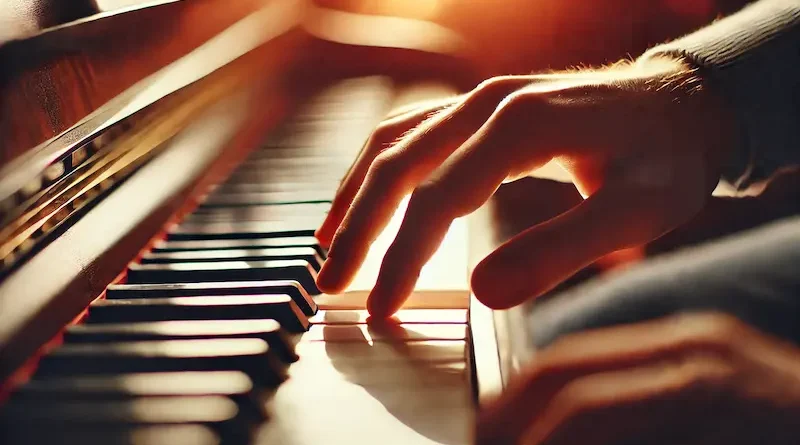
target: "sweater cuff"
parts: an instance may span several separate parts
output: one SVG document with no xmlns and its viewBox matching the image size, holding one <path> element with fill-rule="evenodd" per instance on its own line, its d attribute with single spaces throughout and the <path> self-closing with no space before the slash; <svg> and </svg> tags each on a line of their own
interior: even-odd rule
<svg viewBox="0 0 800 445">
<path fill-rule="evenodd" d="M 643 55 L 642 60 L 664 55 L 682 57 L 699 68 L 708 82 L 725 96 L 735 111 L 742 134 L 742 143 L 738 152 L 734 152 L 722 170 L 723 179 L 740 189 L 767 178 L 782 167 L 799 164 L 800 160 L 800 57 L 800 0 L 762 0 L 699 31 L 677 40 L 651 49 Z"/>
</svg>

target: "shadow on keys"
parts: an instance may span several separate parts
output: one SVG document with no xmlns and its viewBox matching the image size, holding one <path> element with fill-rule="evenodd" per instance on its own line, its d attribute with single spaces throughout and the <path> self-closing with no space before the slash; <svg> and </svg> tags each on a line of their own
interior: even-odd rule
<svg viewBox="0 0 800 445">
<path fill-rule="evenodd" d="M 326 354 L 336 373 L 380 404 L 390 416 L 418 434 L 436 443 L 453 445 L 464 443 L 471 424 L 465 422 L 472 407 L 467 355 L 467 324 L 401 324 L 395 319 L 376 321 L 369 319 L 367 324 L 337 325 L 321 325 Z M 372 420 L 368 413 L 361 421 L 368 423 Z M 357 314 L 353 312 L 353 322 L 358 323 Z M 350 406 L 339 408 L 347 411 Z"/>
</svg>

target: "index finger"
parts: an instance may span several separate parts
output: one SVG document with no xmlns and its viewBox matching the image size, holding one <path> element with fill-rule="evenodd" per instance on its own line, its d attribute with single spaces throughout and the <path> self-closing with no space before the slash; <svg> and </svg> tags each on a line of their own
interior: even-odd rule
<svg viewBox="0 0 800 445">
<path fill-rule="evenodd" d="M 362 185 L 369 168 L 377 156 L 389 147 L 404 134 L 417 126 L 434 114 L 456 103 L 457 98 L 449 98 L 444 101 L 440 101 L 434 104 L 427 104 L 385 119 L 373 133 L 356 160 L 345 176 L 335 196 L 326 218 L 315 234 L 321 245 L 326 247 L 330 246 L 335 230 L 339 227 L 359 189 Z"/>
<path fill-rule="evenodd" d="M 335 235 L 325 264 L 318 277 L 318 285 L 322 291 L 332 293 L 343 291 L 352 279 L 366 256 L 371 244 L 388 222 L 404 196 L 411 191 L 446 159 L 456 148 L 482 125 L 503 98 L 520 87 L 528 84 L 538 76 L 521 76 L 496 79 L 483 85 L 468 95 L 463 102 L 438 114 L 420 126 L 398 144 L 382 153 L 369 168 L 363 185 L 360 189 Z"/>
</svg>

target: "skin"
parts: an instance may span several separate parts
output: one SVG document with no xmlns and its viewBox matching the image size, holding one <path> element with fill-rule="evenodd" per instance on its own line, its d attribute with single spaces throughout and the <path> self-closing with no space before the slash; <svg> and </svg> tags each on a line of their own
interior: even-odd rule
<svg viewBox="0 0 800 445">
<path fill-rule="evenodd" d="M 553 159 L 570 174 L 580 195 L 561 193 L 565 200 L 531 211 L 530 227 L 488 256 L 474 271 L 471 285 L 478 298 L 492 308 L 507 308 L 544 293 L 580 269 L 623 248 L 646 245 L 654 252 L 759 224 L 762 219 L 796 212 L 796 185 L 797 172 L 778 176 L 757 198 L 717 199 L 710 197 L 726 159 L 737 149 L 734 120 L 723 101 L 701 75 L 680 60 L 658 59 L 597 69 L 532 76 L 495 76 L 464 95 L 411 108 L 394 115 L 378 128 L 343 182 L 328 217 L 316 234 L 322 244 L 330 246 L 329 257 L 318 279 L 321 290 L 338 293 L 348 285 L 370 246 L 403 196 L 412 195 L 402 227 L 384 259 L 378 281 L 367 303 L 374 320 L 391 315 L 406 300 L 422 267 L 436 248 L 453 219 L 475 211 L 504 181 L 522 176 Z M 474 439 L 477 444 L 584 444 L 735 445 L 800 443 L 800 429 L 795 425 L 800 405 L 800 350 L 721 314 L 693 314 L 569 335 L 543 350 L 494 402 L 480 408 Z M 552 58 L 546 49 L 555 48 L 584 62 L 604 62 L 610 54 L 584 54 L 545 42 L 521 59 L 538 69 L 575 63 Z M 613 13 L 609 22 L 621 35 L 622 47 L 631 48 L 629 27 L 619 26 Z M 542 182 L 531 186 L 531 203 L 549 199 L 535 192 L 554 188 Z M 526 72 L 508 60 L 501 72 Z M 672 5 L 693 5 L 698 2 L 666 2 Z M 543 26 L 529 28 L 534 32 L 549 32 Z M 603 40 L 597 46 L 605 51 L 609 46 Z M 511 42 L 541 41 L 515 38 Z M 515 48 L 504 54 L 523 54 Z"/>
<path fill-rule="evenodd" d="M 578 270 L 613 251 L 646 243 L 688 221 L 702 209 L 718 181 L 722 163 L 736 146 L 731 137 L 734 120 L 724 103 L 696 72 L 677 59 L 654 59 L 597 70 L 533 76 L 495 77 L 448 104 L 437 104 L 396 117 L 380 128 L 345 179 L 328 216 L 316 236 L 331 247 L 317 283 L 324 292 L 335 293 L 344 290 L 360 266 L 370 246 L 405 195 L 412 193 L 402 226 L 384 258 L 378 280 L 368 300 L 368 308 L 375 317 L 385 317 L 398 310 L 413 288 L 420 270 L 439 245 L 451 222 L 483 205 L 503 181 L 524 176 L 553 159 L 567 171 L 584 200 L 568 211 L 530 228 L 497 249 L 475 268 L 471 284 L 476 297 L 491 308 L 508 308 L 547 291 Z M 404 136 L 388 148 L 378 141 L 390 133 Z M 502 273 L 503 281 L 492 279 Z"/>
<path fill-rule="evenodd" d="M 504 396 L 484 408 L 478 418 L 475 435 L 475 444 L 507 444 L 546 445 L 566 444 L 609 445 L 623 444 L 708 445 L 795 444 L 800 440 L 796 419 L 800 411 L 800 350 L 775 338 L 765 335 L 726 315 L 709 313 L 680 315 L 659 320 L 580 333 L 565 337 L 537 354 L 537 359 L 512 382 Z"/>
</svg>

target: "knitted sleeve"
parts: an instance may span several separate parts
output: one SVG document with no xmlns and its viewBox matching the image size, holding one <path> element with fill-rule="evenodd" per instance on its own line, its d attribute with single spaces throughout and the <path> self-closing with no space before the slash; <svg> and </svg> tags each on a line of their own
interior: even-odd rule
<svg viewBox="0 0 800 445">
<path fill-rule="evenodd" d="M 724 167 L 723 179 L 739 188 L 744 188 L 756 181 L 766 179 L 779 168 L 800 164 L 800 0 L 761 0 L 694 33 L 672 42 L 655 47 L 644 54 L 643 59 L 660 55 L 680 56 L 695 64 L 705 74 L 705 78 L 726 97 L 736 113 L 744 142 Z"/>
</svg>

